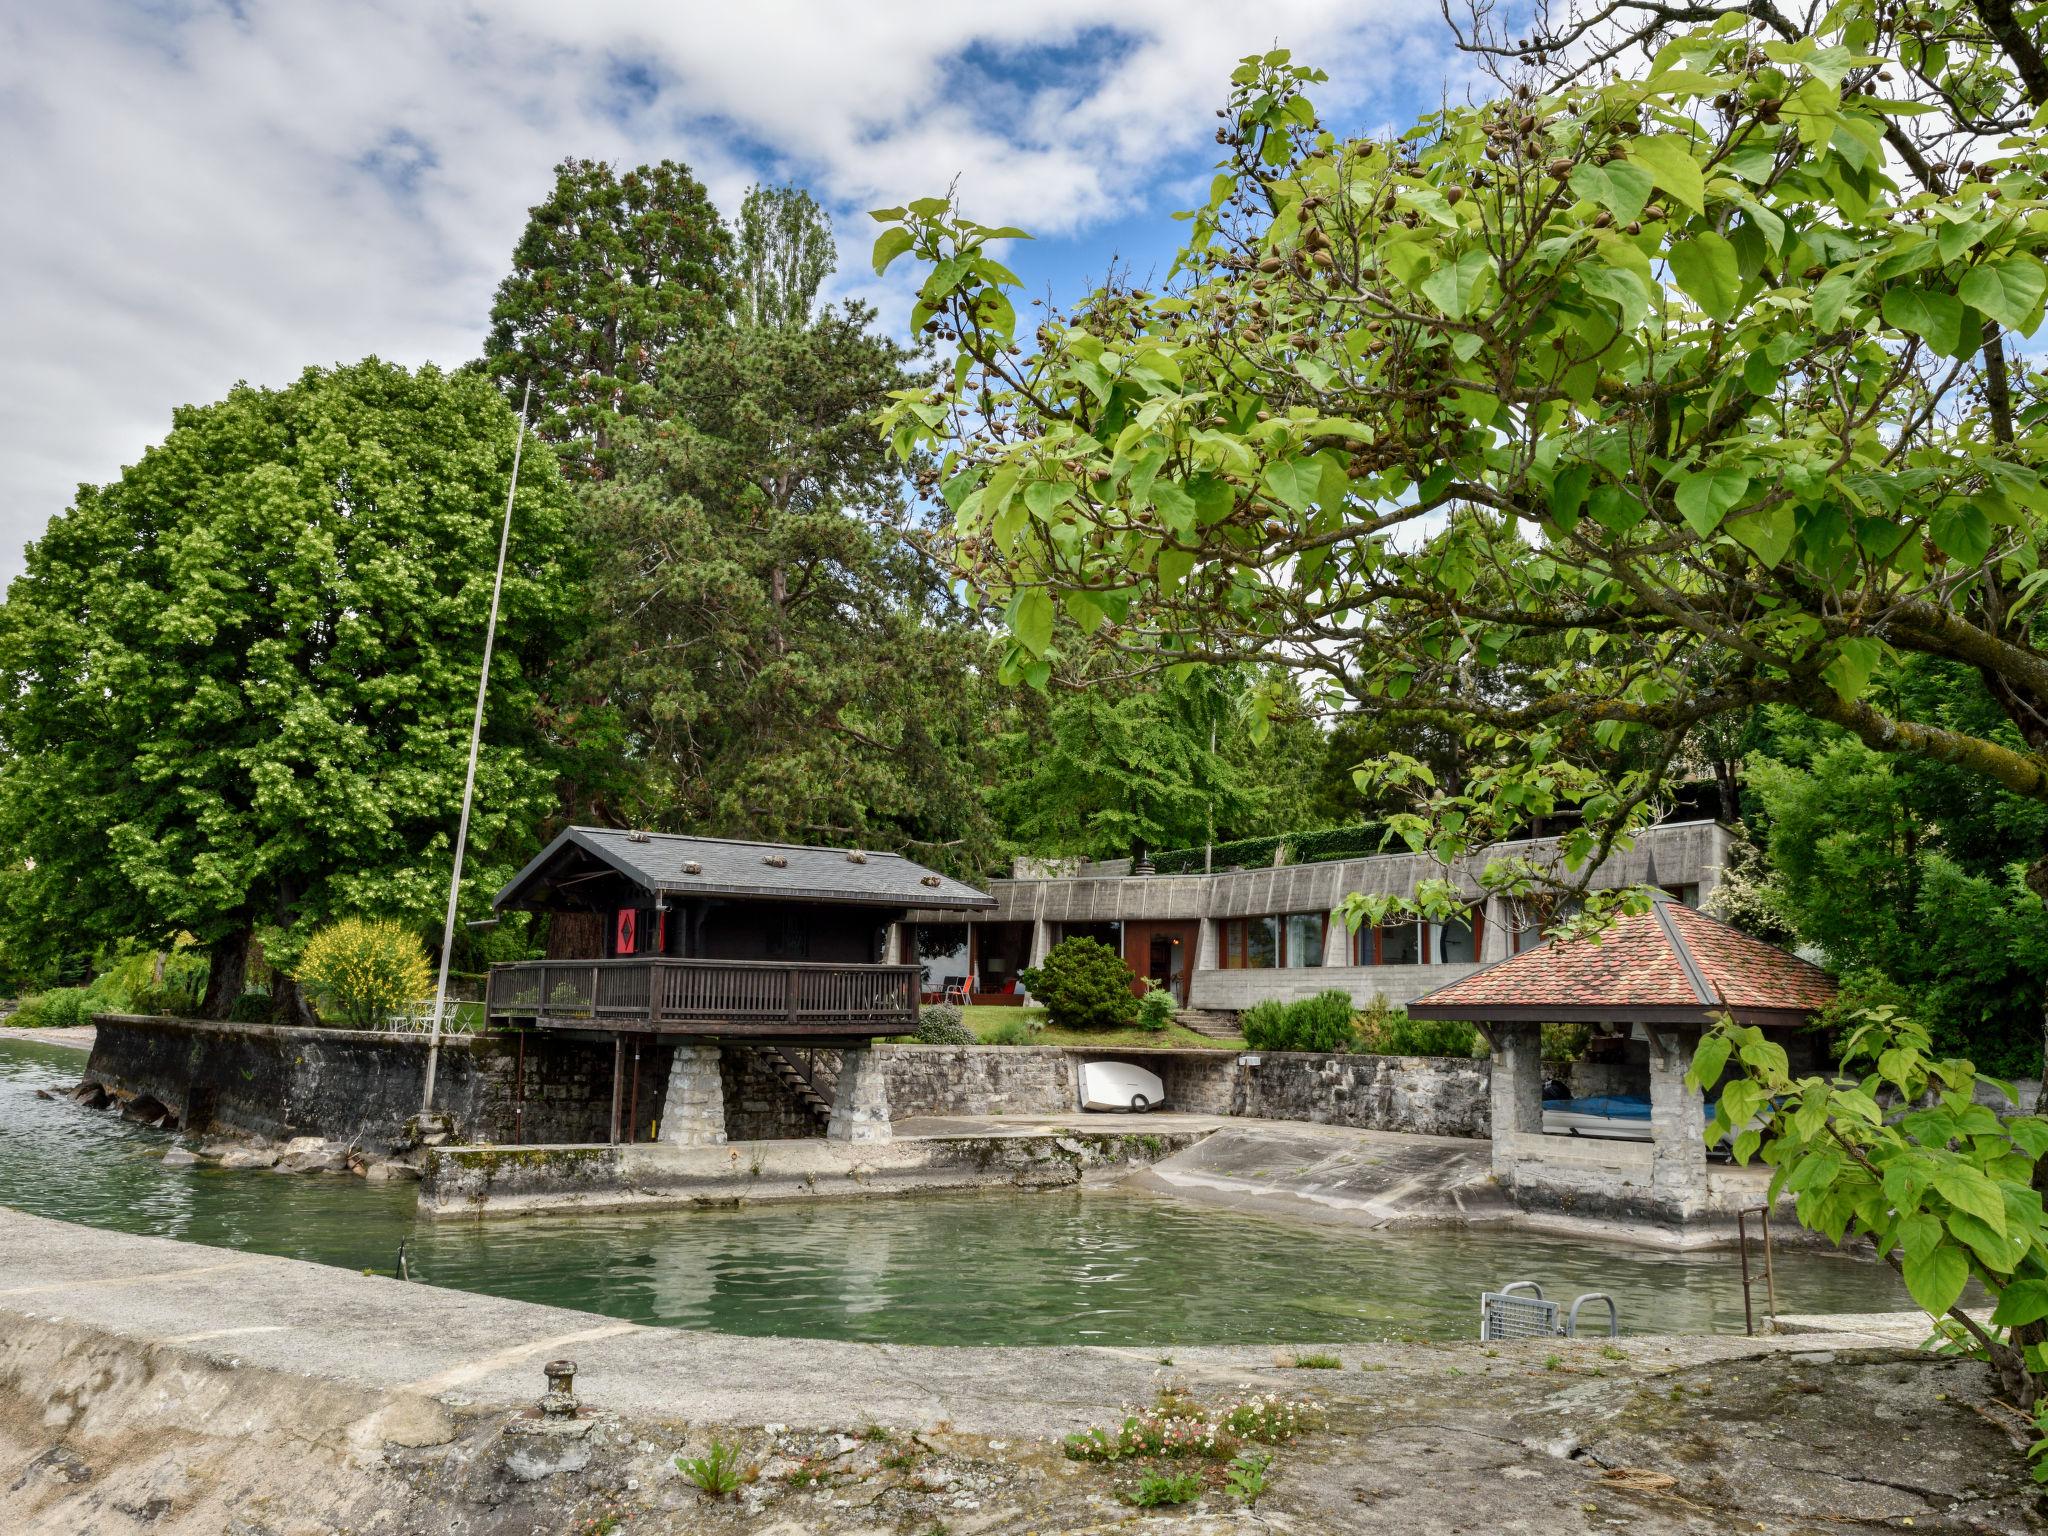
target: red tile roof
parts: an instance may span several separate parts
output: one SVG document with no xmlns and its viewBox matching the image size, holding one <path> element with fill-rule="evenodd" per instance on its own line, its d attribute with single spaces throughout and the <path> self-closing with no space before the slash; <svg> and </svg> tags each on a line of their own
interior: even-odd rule
<svg viewBox="0 0 2048 1536">
<path fill-rule="evenodd" d="M 1819 967 L 1672 900 L 1659 900 L 1649 912 L 1618 919 L 1599 939 L 1559 940 L 1491 965 L 1411 1002 L 1408 1012 L 1422 1018 L 1499 1018 L 1660 1022 L 1716 1014 L 1725 1007 L 1750 1022 L 1798 1023 L 1833 1000 L 1835 984 Z"/>
</svg>

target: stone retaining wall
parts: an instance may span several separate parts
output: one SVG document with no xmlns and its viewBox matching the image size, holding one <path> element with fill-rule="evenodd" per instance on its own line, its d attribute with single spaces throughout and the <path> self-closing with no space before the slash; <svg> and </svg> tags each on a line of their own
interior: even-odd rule
<svg viewBox="0 0 2048 1536">
<path fill-rule="evenodd" d="M 1162 1076 L 1170 1109 L 1457 1136 L 1487 1135 L 1489 1067 L 1481 1061 L 1267 1052 L 1250 1068 L 1232 1051 L 1126 1049 L 1100 1052 L 1050 1047 L 878 1045 L 891 1116 L 1066 1115 L 1078 1107 L 1078 1065 L 1100 1055 L 1135 1061 Z M 423 1036 L 108 1015 L 102 1018 L 85 1077 L 124 1097 L 148 1096 L 165 1105 L 188 1131 L 229 1130 L 275 1138 L 316 1135 L 386 1151 L 420 1107 L 426 1052 Z M 467 1141 L 525 1145 L 599 1143 L 609 1140 L 614 1051 L 610 1041 L 528 1036 L 522 1056 L 516 1035 L 448 1036 L 443 1043 L 435 1101 Z M 721 1053 L 729 1140 L 815 1138 L 822 1128 L 748 1048 L 734 1046 Z M 619 1110 L 638 1141 L 652 1140 L 666 1092 L 673 1046 L 647 1039 L 626 1047 Z"/>
<path fill-rule="evenodd" d="M 102 1016 L 84 1077 L 125 1098 L 149 1097 L 166 1106 L 189 1132 L 230 1131 L 276 1139 L 316 1135 L 378 1151 L 388 1150 L 421 1106 L 427 1048 L 425 1036 L 132 1016 Z M 437 1070 L 436 1109 L 452 1116 L 458 1135 L 468 1141 L 531 1145 L 606 1142 L 610 1137 L 614 1052 L 611 1041 L 527 1036 L 523 1052 L 515 1034 L 445 1036 Z M 729 1122 L 754 1136 L 794 1134 L 803 1114 L 774 1077 L 748 1061 L 727 1072 Z M 627 1043 L 620 1076 L 620 1116 L 642 1140 L 650 1139 L 662 1110 L 673 1047 L 656 1040 Z"/>
<path fill-rule="evenodd" d="M 1243 1069 L 1235 1113 L 1256 1117 L 1435 1135 L 1482 1138 L 1490 1135 L 1490 1065 L 1484 1060 L 1462 1058 L 1262 1052 L 1257 1067 Z"/>
</svg>

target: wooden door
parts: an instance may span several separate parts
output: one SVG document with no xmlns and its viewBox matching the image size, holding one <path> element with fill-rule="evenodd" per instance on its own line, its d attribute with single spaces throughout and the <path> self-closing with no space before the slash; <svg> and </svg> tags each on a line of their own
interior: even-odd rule
<svg viewBox="0 0 2048 1536">
<path fill-rule="evenodd" d="M 1150 922 L 1126 922 L 1123 927 L 1124 959 L 1137 979 L 1168 988 L 1180 1006 L 1186 1007 L 1199 939 L 1199 923 L 1190 921 L 1154 921 Z"/>
</svg>

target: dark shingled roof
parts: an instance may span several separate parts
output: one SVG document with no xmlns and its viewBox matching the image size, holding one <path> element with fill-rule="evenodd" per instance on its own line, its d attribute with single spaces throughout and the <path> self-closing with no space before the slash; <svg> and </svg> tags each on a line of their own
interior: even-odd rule
<svg viewBox="0 0 2048 1536">
<path fill-rule="evenodd" d="M 561 833 L 494 897 L 494 908 L 509 905 L 568 848 L 579 848 L 651 892 L 815 900 L 894 907 L 965 909 L 994 907 L 996 898 L 893 853 L 706 838 L 572 826 Z"/>
<path fill-rule="evenodd" d="M 1710 916 L 1663 897 L 1646 913 L 1620 918 L 1599 939 L 1554 940 L 1528 952 L 1495 963 L 1409 1003 L 1408 1012 L 1415 1017 L 1493 1022 L 1702 1022 L 1726 1009 L 1742 1024 L 1802 1024 L 1834 998 L 1836 985 L 1820 968 L 1784 950 L 1751 937 Z"/>
</svg>

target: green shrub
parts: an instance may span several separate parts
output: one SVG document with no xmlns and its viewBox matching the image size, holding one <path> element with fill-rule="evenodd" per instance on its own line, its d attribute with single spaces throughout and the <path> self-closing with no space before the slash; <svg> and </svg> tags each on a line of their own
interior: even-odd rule
<svg viewBox="0 0 2048 1536">
<path fill-rule="evenodd" d="M 1435 1056 L 1468 1058 L 1477 1053 L 1480 1037 L 1474 1026 L 1464 1021 L 1417 1020 L 1410 1018 L 1403 1009 L 1387 1007 L 1376 998 L 1376 1006 L 1368 1009 L 1363 1017 L 1363 1049 L 1377 1054 Z"/>
<path fill-rule="evenodd" d="M 1031 1031 L 1030 1021 L 1024 1016 L 1022 1010 L 1017 1010 L 1014 1017 L 1008 1017 L 985 1033 L 981 1038 L 982 1043 L 993 1045 L 1012 1046 L 1022 1046 L 1030 1043 Z"/>
<path fill-rule="evenodd" d="M 1281 1050 L 1289 1048 L 1282 1042 L 1286 1036 L 1287 1004 L 1277 999 L 1267 999 L 1242 1012 L 1239 1018 L 1239 1026 L 1249 1047 L 1254 1050 Z"/>
<path fill-rule="evenodd" d="M 748 1471 L 742 1464 L 738 1447 L 722 1441 L 714 1441 L 707 1455 L 700 1458 L 675 1457 L 675 1465 L 700 1491 L 713 1498 L 721 1498 L 731 1495 L 749 1478 Z"/>
<path fill-rule="evenodd" d="M 1165 988 L 1155 988 L 1148 991 L 1138 1001 L 1138 1025 L 1148 1032 L 1163 1032 L 1170 1026 L 1178 1010 L 1177 1002 L 1172 992 Z"/>
<path fill-rule="evenodd" d="M 1109 1029 L 1130 1026 L 1137 1018 L 1138 1000 L 1131 990 L 1133 975 L 1114 949 L 1090 937 L 1074 936 L 1053 947 L 1043 966 L 1024 969 L 1019 976 L 1034 999 L 1045 1006 L 1052 1024 L 1067 1029 Z"/>
<path fill-rule="evenodd" d="M 67 987 L 54 989 L 22 999 L 16 1011 L 7 1021 L 10 1025 L 26 1028 L 73 1027 L 91 1022 L 92 1003 L 89 988 Z"/>
<path fill-rule="evenodd" d="M 296 974 L 326 1021 L 366 1029 L 430 993 L 432 977 L 425 948 L 416 932 L 401 921 L 348 916 L 315 933 L 299 957 Z"/>
<path fill-rule="evenodd" d="M 1347 1049 L 1355 1042 L 1354 1006 L 1348 994 L 1332 988 L 1311 998 L 1289 1003 L 1268 999 L 1243 1012 L 1239 1021 L 1249 1047 L 1259 1050 L 1292 1051 L 1337 1051 Z"/>
<path fill-rule="evenodd" d="M 1376 824 L 1363 824 L 1290 835 L 1287 841 L 1290 862 L 1300 864 L 1366 857 L 1386 852 L 1388 829 Z"/>
<path fill-rule="evenodd" d="M 932 1005 L 922 1009 L 914 1038 L 921 1043 L 943 1045 L 973 1045 L 979 1043 L 974 1033 L 965 1026 L 961 1009 L 952 1005 Z"/>
<path fill-rule="evenodd" d="M 1271 866 L 1286 839 L 1280 836 L 1266 836 L 1216 844 L 1210 849 L 1197 847 L 1151 854 L 1154 870 L 1160 874 L 1200 873 L 1204 868 L 1205 854 L 1212 869 L 1220 871 L 1235 867 L 1251 868 Z"/>
<path fill-rule="evenodd" d="M 1281 1048 L 1304 1051 L 1338 1051 L 1348 1049 L 1355 1041 L 1354 1019 L 1356 1010 L 1349 994 L 1343 990 L 1331 989 L 1291 1004 L 1287 1008 L 1286 1027 L 1291 1044 Z"/>
<path fill-rule="evenodd" d="M 267 993 L 251 991 L 241 994 L 231 1006 L 229 1016 L 232 1022 L 261 1023 L 270 1017 L 272 1000 Z"/>
</svg>

